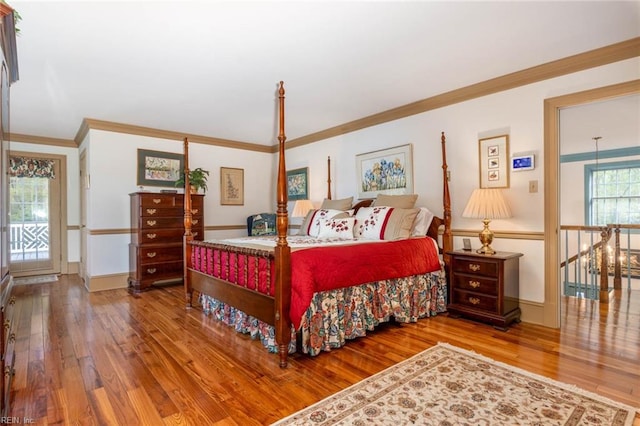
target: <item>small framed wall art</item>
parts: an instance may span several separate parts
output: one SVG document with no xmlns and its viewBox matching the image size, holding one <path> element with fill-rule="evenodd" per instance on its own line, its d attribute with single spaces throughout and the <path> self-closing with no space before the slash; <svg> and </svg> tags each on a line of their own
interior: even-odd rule
<svg viewBox="0 0 640 426">
<path fill-rule="evenodd" d="M 220 189 L 221 205 L 244 205 L 244 169 L 239 168 L 220 167 Z"/>
<path fill-rule="evenodd" d="M 509 135 L 501 135 L 493 137 L 481 139 L 479 141 L 480 188 L 509 188 Z"/>
</svg>

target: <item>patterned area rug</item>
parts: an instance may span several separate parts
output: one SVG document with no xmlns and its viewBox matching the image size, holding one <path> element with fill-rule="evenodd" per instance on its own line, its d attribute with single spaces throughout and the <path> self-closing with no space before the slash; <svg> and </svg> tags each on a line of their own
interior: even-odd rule
<svg viewBox="0 0 640 426">
<path fill-rule="evenodd" d="M 315 404 L 273 424 L 276 425 L 462 425 L 632 425 L 636 409 L 566 384 L 560 383 L 495 361 L 478 354 L 446 344 L 440 344 L 385 370 Z"/>
<path fill-rule="evenodd" d="M 42 275 L 40 276 L 35 276 L 15 278 L 14 280 L 14 284 L 17 285 L 36 284 L 52 282 L 58 281 L 58 275 Z"/>
</svg>

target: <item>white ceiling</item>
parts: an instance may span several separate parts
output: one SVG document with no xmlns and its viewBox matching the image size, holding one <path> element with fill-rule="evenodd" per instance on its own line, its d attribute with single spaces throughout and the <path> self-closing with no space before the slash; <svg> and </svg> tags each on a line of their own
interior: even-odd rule
<svg viewBox="0 0 640 426">
<path fill-rule="evenodd" d="M 287 138 L 292 139 L 505 74 L 640 36 L 640 1 L 463 2 L 407 1 L 256 1 L 8 1 L 22 16 L 17 44 L 20 79 L 11 88 L 11 132 L 44 137 L 74 139 L 84 117 L 153 128 L 269 145 L 276 141 L 276 93 L 278 81 L 284 80 L 287 93 Z"/>
</svg>

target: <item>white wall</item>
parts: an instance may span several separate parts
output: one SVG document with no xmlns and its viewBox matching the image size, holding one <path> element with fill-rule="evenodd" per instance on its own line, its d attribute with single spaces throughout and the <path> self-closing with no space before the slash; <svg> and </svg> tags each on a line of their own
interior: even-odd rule
<svg viewBox="0 0 640 426">
<path fill-rule="evenodd" d="M 137 184 L 137 149 L 146 149 L 177 153 L 183 153 L 183 143 L 179 141 L 117 133 L 91 129 L 87 143 L 91 184 L 88 199 L 89 216 L 87 226 L 90 231 L 102 231 L 89 236 L 87 271 L 90 277 L 124 273 L 129 270 L 128 246 L 131 234 L 124 232 L 110 234 L 109 231 L 130 229 L 130 199 L 129 194 L 140 190 Z M 275 190 L 273 186 L 273 155 L 269 154 L 190 143 L 189 148 L 189 167 L 193 169 L 199 167 L 210 171 L 205 198 L 205 226 L 242 225 L 249 214 L 265 211 L 275 211 Z M 220 167 L 244 168 L 245 189 L 243 206 L 220 206 Z M 207 230 L 205 238 L 220 238 L 247 234 L 245 229 L 218 232 Z M 160 191 L 161 187 L 145 186 L 144 191 Z"/>
<path fill-rule="evenodd" d="M 419 194 L 417 205 L 426 206 L 440 214 L 442 210 L 442 179 L 440 147 L 440 131 L 446 132 L 448 165 L 451 173 L 452 225 L 453 229 L 481 230 L 481 223 L 476 220 L 462 218 L 461 214 L 473 189 L 479 186 L 478 138 L 504 133 L 510 134 L 510 153 L 535 152 L 538 161 L 535 170 L 512 173 L 510 177 L 510 188 L 504 192 L 512 209 L 513 217 L 507 220 L 493 220 L 491 226 L 492 230 L 544 232 L 544 169 L 542 163 L 544 145 L 543 134 L 544 129 L 543 112 L 544 99 L 639 78 L 640 60 L 636 58 L 537 83 L 438 109 L 289 150 L 287 154 L 288 168 L 309 167 L 311 198 L 318 204 L 326 192 L 326 156 L 331 155 L 335 170 L 332 175 L 335 199 L 357 194 L 356 183 L 355 156 L 361 153 L 409 143 L 413 144 L 414 184 L 415 192 Z M 544 302 L 544 242 L 539 240 L 519 240 L 496 239 L 492 245 L 497 250 L 522 252 L 520 275 L 520 295 L 522 299 L 534 302 Z M 538 193 L 528 193 L 528 185 L 531 180 L 538 180 Z M 462 246 L 456 238 L 456 247 Z M 476 247 L 479 241 L 472 241 Z"/>
</svg>

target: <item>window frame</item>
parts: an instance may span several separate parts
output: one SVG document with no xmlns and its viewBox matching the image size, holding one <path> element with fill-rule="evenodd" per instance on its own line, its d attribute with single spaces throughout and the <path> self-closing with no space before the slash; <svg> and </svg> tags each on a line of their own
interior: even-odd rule
<svg viewBox="0 0 640 426">
<path fill-rule="evenodd" d="M 593 173 L 597 171 L 615 170 L 636 168 L 640 168 L 640 159 L 636 159 L 632 160 L 628 160 L 616 162 L 598 163 L 584 164 L 584 190 L 585 196 L 584 200 L 585 218 L 585 223 L 589 226 L 603 226 L 607 224 L 599 225 L 593 223 L 593 216 L 592 212 L 593 198 L 592 187 Z M 635 230 L 631 230 L 632 233 L 639 233 Z"/>
</svg>

